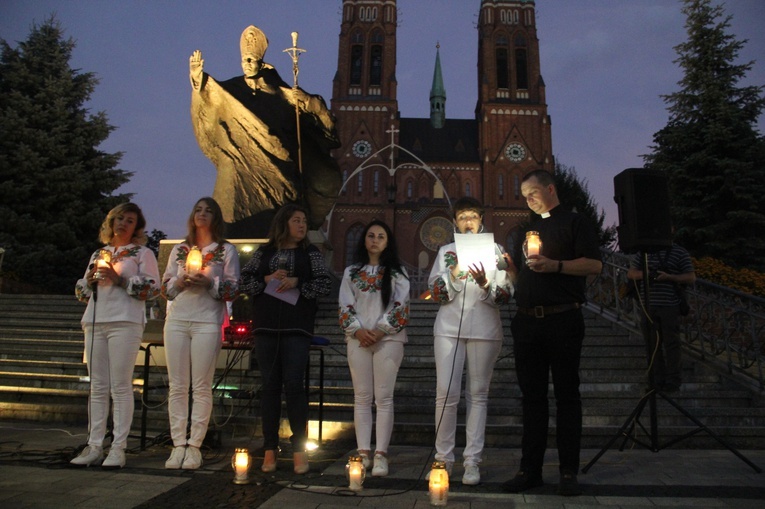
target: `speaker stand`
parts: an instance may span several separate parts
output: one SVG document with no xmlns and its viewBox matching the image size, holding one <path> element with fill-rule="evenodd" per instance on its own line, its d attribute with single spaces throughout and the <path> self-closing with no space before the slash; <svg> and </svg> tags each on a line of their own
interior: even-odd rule
<svg viewBox="0 0 765 509">
<path fill-rule="evenodd" d="M 627 419 L 609 441 L 583 469 L 582 473 L 586 474 L 589 470 L 620 437 L 624 437 L 618 451 L 623 451 L 627 442 L 631 441 L 653 452 L 658 452 L 703 431 L 722 445 L 752 468 L 756 473 L 761 473 L 762 469 L 748 459 L 720 436 L 707 427 L 664 392 L 656 388 L 654 374 L 654 366 L 650 351 L 651 339 L 649 335 L 653 333 L 653 325 L 643 328 L 644 341 L 648 349 L 648 370 L 649 388 Z M 658 395 L 696 425 L 697 428 L 662 444 L 659 443 L 658 421 L 656 399 Z M 644 313 L 650 310 L 647 253 L 643 252 L 642 268 L 643 276 Z M 649 406 L 650 430 L 646 429 L 640 420 L 641 415 L 647 404 Z M 633 435 L 636 425 L 650 438 L 650 443 L 642 441 Z M 661 338 L 657 337 L 657 348 L 661 348 Z"/>
</svg>

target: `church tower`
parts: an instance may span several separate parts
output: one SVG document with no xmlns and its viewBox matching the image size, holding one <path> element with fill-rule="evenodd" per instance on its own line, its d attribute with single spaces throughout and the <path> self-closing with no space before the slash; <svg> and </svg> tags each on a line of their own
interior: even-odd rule
<svg viewBox="0 0 765 509">
<path fill-rule="evenodd" d="M 485 207 L 484 224 L 498 242 L 507 247 L 517 226 L 528 218 L 529 211 L 519 191 L 522 177 L 535 168 L 554 170 L 550 124 L 542 79 L 533 0 L 481 0 L 478 21 L 478 95 L 473 118 L 446 118 L 446 88 L 442 74 L 440 50 L 448 51 L 449 45 L 437 46 L 429 99 L 429 118 L 401 117 L 397 100 L 396 57 L 398 12 L 396 0 L 342 0 L 337 72 L 334 79 L 331 107 L 342 146 L 333 152 L 343 174 L 344 187 L 337 198 L 327 229 L 329 243 L 333 249 L 332 270 L 339 273 L 353 261 L 353 252 L 368 222 L 380 218 L 392 227 L 398 241 L 400 258 L 409 271 L 412 288 L 421 293 L 439 247 L 451 241 L 454 232 L 450 205 L 461 196 L 476 197 Z M 423 71 L 422 81 L 431 76 Z"/>
<path fill-rule="evenodd" d="M 366 158 L 390 143 L 390 132 L 393 126 L 397 128 L 398 120 L 397 85 L 395 73 L 396 65 L 396 43 L 397 13 L 395 0 L 343 0 L 341 29 L 339 38 L 338 67 L 333 83 L 333 95 L 330 108 L 337 120 L 337 127 L 342 146 L 333 152 L 339 164 L 345 181 Z M 368 174 L 364 171 L 349 181 L 339 200 L 345 203 L 368 203 L 378 201 L 377 196 L 384 195 L 387 182 L 387 173 Z M 373 179 L 373 186 L 367 186 L 365 180 Z"/>
<path fill-rule="evenodd" d="M 520 181 L 527 172 L 536 169 L 555 170 L 552 150 L 550 118 L 547 112 L 544 83 L 540 71 L 540 58 L 535 16 L 535 2 L 531 0 L 482 0 L 478 25 L 478 99 L 476 109 L 476 118 L 478 122 L 480 153 L 483 177 L 483 202 L 487 208 L 525 210 L 525 202 L 520 194 Z"/>
</svg>

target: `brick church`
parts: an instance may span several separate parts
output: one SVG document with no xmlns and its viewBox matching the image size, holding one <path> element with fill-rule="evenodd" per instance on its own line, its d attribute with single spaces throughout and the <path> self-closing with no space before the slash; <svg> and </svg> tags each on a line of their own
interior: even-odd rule
<svg viewBox="0 0 765 509">
<path fill-rule="evenodd" d="M 528 210 L 520 193 L 520 181 L 527 172 L 540 168 L 554 170 L 550 123 L 541 73 L 534 0 L 481 0 L 478 21 L 478 93 L 474 119 L 450 119 L 446 111 L 448 83 L 442 81 L 439 48 L 435 53 L 429 118 L 402 118 L 398 109 L 396 69 L 397 35 L 397 9 L 396 0 L 343 0 L 337 71 L 334 79 L 331 104 L 342 146 L 333 153 L 340 166 L 345 184 L 330 217 L 328 235 L 334 250 L 332 270 L 339 272 L 351 262 L 353 250 L 367 222 L 382 218 L 394 229 L 401 257 L 413 277 L 413 286 L 422 287 L 439 247 L 452 240 L 453 230 L 449 205 L 464 195 L 477 198 L 485 207 L 484 226 L 506 247 L 514 227 L 528 218 Z"/>
</svg>

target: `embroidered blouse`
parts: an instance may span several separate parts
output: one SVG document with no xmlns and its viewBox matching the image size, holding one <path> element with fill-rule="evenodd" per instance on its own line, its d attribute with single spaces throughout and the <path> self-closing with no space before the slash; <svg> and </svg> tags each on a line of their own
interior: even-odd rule
<svg viewBox="0 0 765 509">
<path fill-rule="evenodd" d="M 186 262 L 191 246 L 184 242 L 173 247 L 162 281 L 162 293 L 168 300 L 167 319 L 185 321 L 211 323 L 227 326 L 229 320 L 226 302 L 235 300 L 238 295 L 238 281 L 240 269 L 238 255 L 234 246 L 226 242 L 220 244 L 215 242 L 201 249 L 203 262 L 200 271 L 212 281 L 211 287 L 189 286 L 182 290 L 177 287 L 178 280 L 186 274 Z"/>
<path fill-rule="evenodd" d="M 345 269 L 339 292 L 339 324 L 344 331 L 346 341 L 354 337 L 354 333 L 360 329 L 378 329 L 386 334 L 381 340 L 407 342 L 406 326 L 409 319 L 409 299 L 410 283 L 406 273 L 394 272 L 391 279 L 391 294 L 389 304 L 384 308 L 381 291 L 384 269 L 371 265 L 362 266 L 352 265 Z"/>
<path fill-rule="evenodd" d="M 95 323 L 101 323 L 123 321 L 146 324 L 146 310 L 145 301 L 156 299 L 160 293 L 160 281 L 156 259 L 153 252 L 147 248 L 133 243 L 115 248 L 107 245 L 104 249 L 112 253 L 111 262 L 115 271 L 126 280 L 127 286 L 123 288 L 106 279 L 99 282 L 97 289 L 97 299 L 92 299 L 93 291 L 88 285 L 86 277 L 89 270 L 99 257 L 101 248 L 93 253 L 84 276 L 76 283 L 75 294 L 79 301 L 87 302 L 87 307 L 81 321 L 84 324 L 92 324 L 95 309 Z"/>
<path fill-rule="evenodd" d="M 428 284 L 434 300 L 441 304 L 434 325 L 434 335 L 468 338 L 477 339 L 502 340 L 503 334 L 499 309 L 500 305 L 509 303 L 514 291 L 513 285 L 504 270 L 487 271 L 487 279 L 490 285 L 488 291 L 481 289 L 467 270 L 461 270 L 456 280 L 451 277 L 450 269 L 458 263 L 455 243 L 451 243 L 440 248 L 429 277 Z"/>
</svg>

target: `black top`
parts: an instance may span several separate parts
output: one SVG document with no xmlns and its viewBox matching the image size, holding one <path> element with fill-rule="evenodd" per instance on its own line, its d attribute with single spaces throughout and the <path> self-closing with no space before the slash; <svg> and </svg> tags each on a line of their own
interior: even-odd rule
<svg viewBox="0 0 765 509">
<path fill-rule="evenodd" d="M 256 333 L 292 332 L 312 337 L 317 306 L 316 297 L 329 294 L 331 287 L 331 280 L 320 251 L 311 244 L 307 249 L 300 248 L 280 250 L 268 247 L 259 249 L 241 271 L 240 284 L 240 292 L 253 297 L 253 325 Z M 293 305 L 265 293 L 265 276 L 274 272 L 281 266 L 287 270 L 290 277 L 297 277 L 300 294 L 297 303 Z"/>
<path fill-rule="evenodd" d="M 514 247 L 513 261 L 519 271 L 515 289 L 515 299 L 519 307 L 543 306 L 576 303 L 584 303 L 586 299 L 586 276 L 575 276 L 557 273 L 537 273 L 528 268 L 523 257 L 522 246 L 526 231 L 538 231 L 542 244 L 542 255 L 553 260 L 571 260 L 583 257 L 602 261 L 599 243 L 595 228 L 582 216 L 557 206 L 550 211 L 550 216 L 546 218 L 537 215 Z"/>
</svg>

